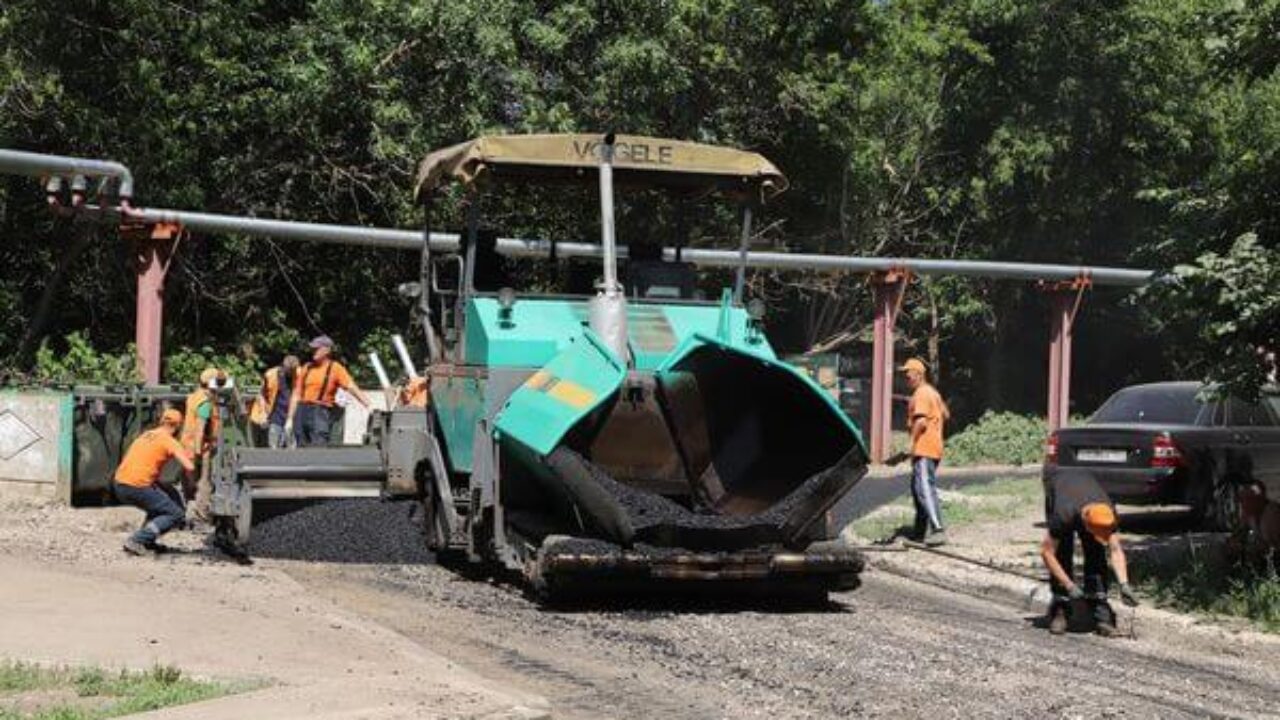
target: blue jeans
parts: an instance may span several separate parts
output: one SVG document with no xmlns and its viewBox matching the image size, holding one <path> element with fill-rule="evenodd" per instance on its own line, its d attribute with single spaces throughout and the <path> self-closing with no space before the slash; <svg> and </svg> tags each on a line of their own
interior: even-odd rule
<svg viewBox="0 0 1280 720">
<path fill-rule="evenodd" d="M 941 516 L 941 507 L 937 489 L 937 469 L 939 461 L 931 458 L 912 456 L 912 493 L 915 509 L 915 520 L 914 527 L 917 535 L 921 536 L 930 531 L 941 531 L 943 527 Z"/>
<path fill-rule="evenodd" d="M 270 423 L 268 427 L 268 447 L 273 448 L 283 448 L 296 446 L 296 439 L 297 433 L 295 432 L 293 437 L 287 437 L 283 424 Z"/>
<path fill-rule="evenodd" d="M 132 539 L 148 547 L 153 546 L 160 536 L 184 522 L 185 510 L 182 498 L 177 489 L 171 486 L 157 483 L 145 488 L 140 488 L 116 483 L 115 488 L 116 497 L 122 502 L 137 507 L 146 513 L 143 525 L 132 535 Z"/>
<path fill-rule="evenodd" d="M 298 447 L 329 445 L 331 424 L 330 419 L 330 408 L 321 405 L 300 403 L 297 409 L 297 416 L 295 420 L 295 434 Z"/>
</svg>

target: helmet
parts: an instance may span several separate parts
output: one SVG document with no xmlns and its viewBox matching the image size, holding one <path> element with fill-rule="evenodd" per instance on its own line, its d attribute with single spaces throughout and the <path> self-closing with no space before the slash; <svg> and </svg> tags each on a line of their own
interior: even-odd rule
<svg viewBox="0 0 1280 720">
<path fill-rule="evenodd" d="M 162 425 L 174 427 L 180 426 L 183 420 L 182 415 L 177 409 L 169 408 L 164 411 L 161 417 L 160 424 Z"/>
<path fill-rule="evenodd" d="M 1117 528 L 1117 519 L 1113 509 L 1109 504 L 1100 502 L 1086 504 L 1082 510 L 1082 517 L 1086 530 L 1100 542 L 1106 544 Z"/>
<path fill-rule="evenodd" d="M 206 387 L 217 381 L 224 381 L 226 377 L 225 372 L 214 367 L 209 367 L 201 372 L 199 378 L 199 384 Z"/>
</svg>

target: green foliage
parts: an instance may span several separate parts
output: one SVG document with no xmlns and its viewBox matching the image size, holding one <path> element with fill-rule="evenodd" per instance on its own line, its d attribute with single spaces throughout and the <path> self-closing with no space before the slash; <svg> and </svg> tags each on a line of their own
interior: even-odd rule
<svg viewBox="0 0 1280 720">
<path fill-rule="evenodd" d="M 0 146 L 118 159 L 134 168 L 143 204 L 355 224 L 415 227 L 422 221 L 409 193 L 416 164 L 427 151 L 486 132 L 630 131 L 736 145 L 762 151 L 789 173 L 793 187 L 762 216 L 760 242 L 780 249 L 844 254 L 1129 264 L 1169 269 L 1210 253 L 1229 258 L 1235 238 L 1253 232 L 1262 251 L 1275 252 L 1280 219 L 1280 83 L 1273 35 L 1279 4 L 1149 0 L 1116 3 L 991 0 L 628 2 L 399 1 L 371 3 L 124 0 L 74 4 L 11 0 L 0 9 Z M 195 235 L 180 243 L 167 279 L 166 343 L 261 369 L 321 331 L 350 349 L 363 346 L 370 327 L 403 327 L 408 310 L 393 288 L 418 272 L 412 255 Z M 118 236 L 105 227 L 78 256 L 67 251 L 73 228 L 47 214 L 37 182 L 14 178 L 0 185 L 0 363 L 30 371 L 40 339 L 76 333 L 106 353 L 128 353 L 135 291 Z M 976 406 L 1034 408 L 1041 400 L 1036 329 L 1045 321 L 1038 294 L 1016 285 L 950 280 L 922 283 L 908 297 L 899 328 L 907 345 L 945 371 L 948 395 Z M 1168 376 L 1189 345 L 1206 345 L 1196 373 L 1254 378 L 1237 348 L 1274 336 L 1202 335 L 1185 324 L 1142 322 L 1137 309 L 1090 302 L 1078 346 L 1080 395 L 1106 395 L 1125 374 Z M 756 286 L 783 305 L 775 340 L 788 352 L 860 330 L 869 321 L 869 294 L 859 280 L 777 275 L 757 278 Z M 485 221 L 516 236 L 580 239 L 596 234 L 590 197 L 558 189 L 486 197 Z M 697 244 L 733 243 L 730 213 L 698 202 L 688 228 Z M 1153 306 L 1156 321 L 1197 311 L 1194 297 L 1176 296 Z M 437 206 L 432 221 L 449 230 L 462 225 L 457 194 Z M 625 221 L 646 202 L 625 196 L 619 209 L 621 240 L 638 231 Z M 674 237 L 674 213 L 644 227 L 653 237 Z M 531 285 L 549 287 L 557 273 L 521 267 Z M 198 362 L 180 358 L 172 374 L 182 380 Z M 1035 381 L 1009 370 L 1035 367 Z"/>
<path fill-rule="evenodd" d="M 47 341 L 42 342 L 37 354 L 33 376 L 37 382 L 62 383 L 130 384 L 138 382 L 140 378 L 135 350 L 131 344 L 127 352 L 119 354 L 98 351 L 80 332 L 72 332 L 64 338 L 65 349 L 57 349 Z"/>
<path fill-rule="evenodd" d="M 168 353 L 164 359 L 163 378 L 165 382 L 188 384 L 197 382 L 200 372 L 209 367 L 215 367 L 223 370 L 236 380 L 237 385 L 257 385 L 262 372 L 266 369 L 255 360 L 231 353 L 218 353 L 208 346 L 197 349 L 183 347 L 174 352 Z"/>
<path fill-rule="evenodd" d="M 1044 443 L 1048 433 L 1047 426 L 1043 418 L 1021 415 L 1010 412 L 987 411 L 974 423 L 946 440 L 946 463 L 952 465 L 1008 464 L 1018 465 L 1039 463 L 1043 459 Z"/>
<path fill-rule="evenodd" d="M 1252 398 L 1266 381 L 1267 363 L 1262 361 L 1264 351 L 1280 351 L 1280 251 L 1263 247 L 1254 233 L 1247 233 L 1237 238 L 1225 253 L 1207 252 L 1199 256 L 1194 263 L 1176 266 L 1169 277 L 1149 289 L 1147 295 L 1167 310 L 1163 322 L 1193 336 L 1196 341 L 1184 348 L 1182 363 L 1188 370 L 1219 384 L 1225 393 Z"/>
</svg>

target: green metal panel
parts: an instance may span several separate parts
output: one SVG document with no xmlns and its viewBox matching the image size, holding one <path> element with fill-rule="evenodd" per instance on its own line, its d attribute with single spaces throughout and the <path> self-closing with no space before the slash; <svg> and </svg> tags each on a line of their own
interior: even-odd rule
<svg viewBox="0 0 1280 720">
<path fill-rule="evenodd" d="M 472 469 L 472 442 L 477 420 L 482 416 L 485 405 L 485 382 L 475 377 L 447 377 L 437 376 L 432 378 L 431 389 L 432 405 L 435 410 L 445 442 L 449 464 L 454 472 L 469 473 Z"/>
<path fill-rule="evenodd" d="M 512 394 L 496 418 L 495 425 L 499 442 L 514 440 L 542 456 L 550 453 L 570 429 L 616 393 L 626 376 L 626 368 L 593 333 L 584 329 L 576 337 L 570 338 L 564 350 L 531 377 Z"/>
<path fill-rule="evenodd" d="M 858 427 L 840 408 L 832 397 L 807 375 L 789 364 L 753 351 L 747 346 L 740 346 L 718 340 L 708 335 L 696 334 L 691 336 L 673 353 L 665 360 L 655 373 L 660 377 L 676 371 L 673 369 L 687 356 L 702 346 L 709 345 L 718 346 L 726 351 L 755 356 L 761 363 L 791 375 L 810 391 L 819 397 L 840 422 L 851 431 L 859 444 L 866 452 L 866 443 Z"/>
<path fill-rule="evenodd" d="M 564 350 L 570 338 L 579 337 L 588 321 L 587 299 L 518 298 L 506 319 L 502 317 L 496 298 L 479 297 L 469 300 L 466 315 L 465 364 L 489 367 L 541 367 Z M 763 335 L 751 329 L 745 310 L 731 305 L 646 303 L 630 300 L 628 304 L 628 330 L 631 350 L 638 370 L 655 370 L 677 346 L 697 332 L 710 337 L 728 336 L 722 339 L 746 352 L 770 358 L 777 357 Z"/>
</svg>

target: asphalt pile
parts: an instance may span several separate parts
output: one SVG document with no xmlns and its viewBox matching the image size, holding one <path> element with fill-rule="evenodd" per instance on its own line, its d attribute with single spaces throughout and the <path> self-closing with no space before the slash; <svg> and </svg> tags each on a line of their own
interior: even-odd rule
<svg viewBox="0 0 1280 720">
<path fill-rule="evenodd" d="M 324 502 L 266 520 L 254 527 L 249 548 L 251 555 L 258 557 L 334 563 L 365 563 L 416 564 L 434 562 L 433 554 L 426 548 L 420 526 L 410 517 L 410 503 L 394 503 L 365 499 L 353 499 Z"/>
</svg>

